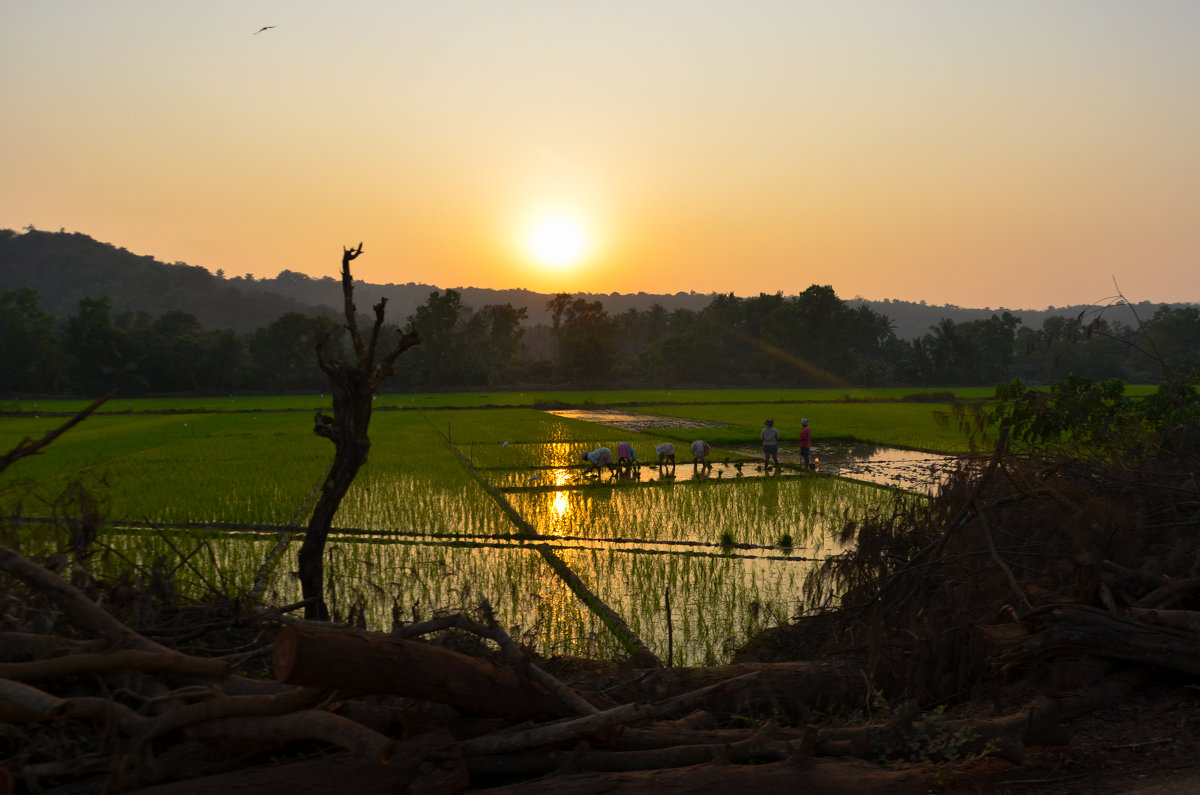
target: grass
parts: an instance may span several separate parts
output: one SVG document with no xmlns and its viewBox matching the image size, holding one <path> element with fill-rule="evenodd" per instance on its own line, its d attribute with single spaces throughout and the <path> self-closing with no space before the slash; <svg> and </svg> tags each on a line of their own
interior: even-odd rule
<svg viewBox="0 0 1200 795">
<path fill-rule="evenodd" d="M 802 416 L 811 417 L 818 442 L 838 437 L 941 450 L 958 450 L 956 436 L 936 424 L 931 403 L 871 401 L 890 398 L 887 390 L 689 390 L 666 391 L 380 396 L 376 405 L 415 409 L 375 412 L 370 458 L 342 503 L 328 547 L 329 601 L 340 616 L 360 604 L 373 628 L 475 603 L 479 592 L 488 595 L 504 624 L 548 654 L 615 654 L 615 642 L 534 551 L 524 545 L 512 522 L 453 454 L 450 440 L 540 533 L 557 538 L 554 549 L 653 649 L 666 653 L 665 590 L 671 592 L 676 649 L 685 664 L 727 661 L 731 648 L 762 627 L 786 620 L 798 608 L 799 585 L 810 559 L 827 553 L 843 519 L 889 496 L 864 484 L 823 477 L 729 478 L 721 482 L 592 484 L 566 489 L 521 487 L 542 467 L 577 473 L 581 451 L 631 441 L 641 462 L 650 462 L 659 441 L 674 440 L 686 465 L 686 443 L 700 434 L 718 447 L 757 447 L 763 419 L 771 415 L 788 439 Z M 0 476 L 0 513 L 48 515 L 68 483 L 78 480 L 103 501 L 102 510 L 110 519 L 151 524 L 105 532 L 95 566 L 113 572 L 130 565 L 171 577 L 183 591 L 244 593 L 276 539 L 276 534 L 182 529 L 176 523 L 211 522 L 284 525 L 303 521 L 333 455 L 332 445 L 312 433 L 312 410 L 323 397 L 293 397 L 126 401 L 119 411 L 94 416 L 56 441 L 43 455 L 23 459 Z M 592 404 L 672 401 L 641 410 L 728 423 L 730 427 L 629 432 L 534 410 L 534 404 Z M 42 413 L 77 410 L 83 403 L 37 401 L 20 414 L 0 416 L 0 450 L 45 434 L 63 421 Z M 298 599 L 300 589 L 292 573 L 299 541 L 293 537 L 266 598 L 283 604 Z M 20 539 L 28 550 L 61 548 L 66 540 L 56 529 L 25 529 Z M 484 401 L 516 407 L 484 410 Z"/>
</svg>

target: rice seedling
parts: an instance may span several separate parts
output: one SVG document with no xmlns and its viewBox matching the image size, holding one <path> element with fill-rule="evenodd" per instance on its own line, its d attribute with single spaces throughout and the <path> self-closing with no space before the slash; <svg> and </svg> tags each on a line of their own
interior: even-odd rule
<svg viewBox="0 0 1200 795">
<path fill-rule="evenodd" d="M 379 396 L 370 457 L 342 504 L 326 551 L 330 606 L 338 617 L 355 616 L 372 629 L 473 605 L 481 592 L 492 602 L 502 623 L 545 654 L 610 655 L 619 651 L 613 638 L 563 583 L 456 456 L 455 448 L 474 464 L 546 543 L 654 649 L 665 655 L 668 629 L 662 595 L 669 589 L 676 661 L 688 664 L 725 662 L 734 646 L 762 627 L 785 621 L 799 607 L 801 581 L 812 560 L 839 549 L 836 539 L 844 522 L 886 498 L 887 492 L 855 482 L 825 477 L 753 477 L 736 449 L 708 481 L 671 480 L 644 466 L 637 477 L 617 482 L 579 479 L 581 452 L 629 440 L 641 462 L 654 461 L 654 447 L 663 440 L 690 441 L 695 429 L 626 431 L 534 410 L 536 404 L 706 399 L 723 405 L 663 405 L 650 410 L 734 424 L 728 429 L 704 429 L 706 439 L 755 442 L 765 407 L 737 403 L 754 396 L 771 401 L 813 399 L 813 392 L 699 390 L 694 392 L 550 393 L 460 396 Z M 168 577 L 187 594 L 245 593 L 282 531 L 307 520 L 307 507 L 333 456 L 330 444 L 312 434 L 311 409 L 328 404 L 324 396 L 199 399 L 188 414 L 102 413 L 58 440 L 47 455 L 26 459 L 0 476 L 0 512 L 28 517 L 51 511 L 54 496 L 75 480 L 100 497 L 112 528 L 101 537 L 96 565 L 114 573 L 130 565 L 145 573 L 145 581 Z M 929 404 L 821 404 L 819 433 L 874 433 L 918 426 Z M 293 535 L 264 597 L 281 605 L 300 598 L 294 570 L 299 538 Z M 0 418 L 0 447 L 40 436 L 62 419 L 23 414 Z M 29 547 L 49 550 L 63 542 L 51 525 L 19 524 L 15 530 Z M 791 413 L 812 408 L 789 403 L 769 407 L 785 431 Z M 520 408 L 436 410 L 445 406 L 490 404 Z M 187 524 L 227 523 L 220 528 L 183 527 Z M 252 531 L 251 525 L 274 525 L 275 532 Z M 875 405 L 901 410 L 870 415 Z"/>
</svg>

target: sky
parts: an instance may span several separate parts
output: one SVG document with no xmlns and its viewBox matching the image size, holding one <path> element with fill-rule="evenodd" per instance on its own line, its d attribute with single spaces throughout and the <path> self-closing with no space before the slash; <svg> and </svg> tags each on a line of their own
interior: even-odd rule
<svg viewBox="0 0 1200 795">
<path fill-rule="evenodd" d="M 1131 301 L 1200 301 L 1200 4 L 1191 0 L 770 1 L 766 0 L 496 0 L 380 1 L 0 0 L 0 228 L 79 232 L 143 255 L 236 275 L 273 276 L 286 269 L 317 277 L 338 275 L 343 246 L 365 245 L 353 275 L 366 281 L 577 292 L 795 294 L 814 284 L 832 286 L 839 296 L 1029 309 L 1104 302 L 1119 290 Z M 531 230 L 557 218 L 558 232 L 531 243 Z"/>
</svg>

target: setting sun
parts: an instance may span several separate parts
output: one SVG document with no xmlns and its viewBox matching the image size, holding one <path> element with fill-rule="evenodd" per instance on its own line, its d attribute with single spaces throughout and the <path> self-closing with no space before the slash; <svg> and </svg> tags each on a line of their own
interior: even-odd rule
<svg viewBox="0 0 1200 795">
<path fill-rule="evenodd" d="M 526 237 L 526 248 L 531 257 L 546 268 L 564 268 L 578 263 L 587 252 L 588 244 L 587 234 L 582 224 L 574 218 L 564 215 L 556 215 L 539 218 L 530 228 Z"/>
</svg>

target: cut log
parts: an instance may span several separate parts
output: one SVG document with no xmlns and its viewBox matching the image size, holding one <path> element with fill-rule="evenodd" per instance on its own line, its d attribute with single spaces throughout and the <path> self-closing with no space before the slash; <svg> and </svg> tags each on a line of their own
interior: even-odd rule
<svg viewBox="0 0 1200 795">
<path fill-rule="evenodd" d="M 448 734 L 439 732 L 396 743 L 393 757 L 388 765 L 345 754 L 340 754 L 252 768 L 168 783 L 137 789 L 138 795 L 209 795 L 216 792 L 225 795 L 251 795 L 280 792 L 310 795 L 343 795 L 347 793 L 400 792 L 457 792 L 465 790 L 469 784 L 465 767 Z"/>
<path fill-rule="evenodd" d="M 1192 675 L 1200 675 L 1200 658 L 1196 653 L 1196 638 L 1192 634 L 1108 614 L 1104 611 L 1076 606 L 1072 607 L 1055 607 L 1028 618 L 1035 632 L 992 659 L 993 663 L 1006 666 L 1020 663 L 1051 652 L 1063 650 L 1084 651 L 1101 658 L 1130 660 L 1171 669 Z"/>
<path fill-rule="evenodd" d="M 1125 611 L 1129 617 L 1157 625 L 1169 627 L 1193 633 L 1200 633 L 1200 612 L 1184 610 L 1162 610 L 1145 608 L 1131 607 Z"/>
<path fill-rule="evenodd" d="M 79 640 L 53 635 L 23 632 L 0 632 L 0 662 L 24 662 L 66 653 L 101 651 L 104 646 L 102 641 Z"/>
<path fill-rule="evenodd" d="M 137 671 L 146 673 L 171 672 L 183 675 L 219 679 L 230 675 L 230 664 L 219 660 L 195 657 L 174 652 L 147 652 L 131 650 L 118 650 L 108 652 L 67 655 L 41 660 L 16 663 L 0 663 L 0 677 L 26 681 L 72 675 L 89 674 L 119 671 Z"/>
<path fill-rule="evenodd" d="M 186 730 L 187 736 L 199 738 L 237 739 L 242 738 L 253 741 L 274 741 L 284 744 L 292 742 L 315 740 L 341 748 L 363 758 L 382 764 L 388 762 L 396 752 L 394 741 L 355 722 L 331 713 L 314 710 L 307 710 L 278 716 L 251 716 L 222 718 L 189 726 Z"/>
<path fill-rule="evenodd" d="M 534 727 L 526 730 L 495 734 L 464 741 L 460 746 L 467 756 L 509 753 L 542 746 L 574 742 L 580 739 L 606 732 L 614 727 L 663 716 L 684 708 L 689 708 L 724 689 L 736 689 L 750 684 L 758 675 L 751 673 L 648 705 L 632 703 L 613 708 L 596 714 Z"/>
<path fill-rule="evenodd" d="M 473 757 L 468 760 L 468 767 L 473 776 L 520 776 L 529 777 L 548 774 L 568 767 L 574 771 L 632 771 L 682 767 L 701 764 L 720 759 L 737 764 L 761 763 L 787 760 L 795 756 L 802 742 L 790 743 L 775 736 L 776 728 L 772 722 L 734 742 L 692 742 L 654 749 L 617 751 L 607 749 L 545 752 L 541 754 L 512 754 L 500 756 Z"/>
<path fill-rule="evenodd" d="M 751 686 L 718 694 L 708 699 L 703 706 L 710 712 L 764 717 L 783 716 L 788 724 L 802 726 L 810 722 L 814 710 L 861 707 L 868 698 L 864 666 L 853 660 L 771 663 L 741 663 L 711 668 L 661 668 L 653 670 L 638 682 L 613 688 L 608 694 L 623 701 L 645 701 L 661 699 L 750 673 L 758 674 Z"/>
<path fill-rule="evenodd" d="M 9 680 L 0 680 L 0 719 L 7 722 L 42 721 L 59 718 L 68 711 L 69 707 L 66 701 L 43 691 L 25 684 Z"/>
<path fill-rule="evenodd" d="M 273 663 L 277 678 L 287 683 L 354 691 L 388 693 L 450 704 L 466 713 L 514 719 L 563 717 L 572 713 L 545 689 L 518 676 L 510 669 L 423 642 L 399 639 L 383 634 L 290 625 L 283 628 L 275 643 Z"/>
<path fill-rule="evenodd" d="M 610 795 L 616 791 L 626 795 L 670 795 L 674 793 L 704 793 L 708 795 L 743 795 L 760 792 L 801 792 L 807 795 L 885 795 L 925 794 L 931 788 L 920 769 L 886 770 L 859 760 L 817 760 L 807 767 L 788 761 L 756 765 L 730 764 L 724 761 L 682 768 L 649 771 L 608 773 L 598 772 L 551 776 L 536 780 L 487 790 L 490 795 L 560 795 L 566 791 L 575 795 Z"/>
<path fill-rule="evenodd" d="M 930 747 L 922 756 L 938 761 L 936 748 L 941 747 L 940 738 L 959 734 L 963 741 L 955 743 L 956 754 L 974 755 L 986 752 L 1019 765 L 1023 761 L 1025 748 L 1030 745 L 1058 745 L 1067 743 L 1068 737 L 1061 725 L 1061 712 L 1053 701 L 1038 702 L 1021 713 L 999 718 L 979 720 L 907 720 L 891 724 L 843 728 L 822 729 L 817 736 L 816 754 L 830 756 L 851 755 L 866 759 L 903 758 L 903 751 L 913 745 Z"/>
<path fill-rule="evenodd" d="M 0 570 L 21 580 L 55 602 L 76 626 L 106 640 L 113 646 L 124 645 L 142 650 L 173 653 L 164 647 L 136 633 L 97 605 L 81 591 L 54 574 L 7 547 L 0 545 Z"/>
</svg>

